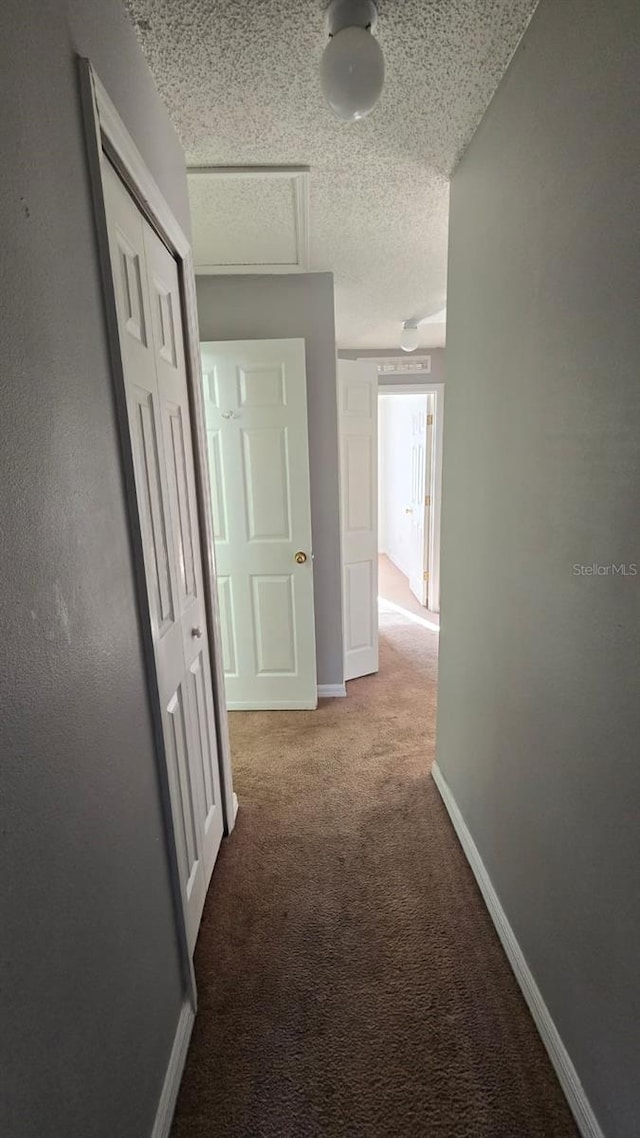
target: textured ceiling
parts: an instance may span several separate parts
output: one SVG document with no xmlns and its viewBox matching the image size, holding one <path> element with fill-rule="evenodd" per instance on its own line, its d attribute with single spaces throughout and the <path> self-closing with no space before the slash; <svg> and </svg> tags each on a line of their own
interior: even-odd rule
<svg viewBox="0 0 640 1138">
<path fill-rule="evenodd" d="M 318 64 L 325 44 L 323 0 L 127 0 L 143 49 L 191 165 L 298 164 L 311 166 L 310 197 L 311 268 L 335 273 L 337 337 L 339 347 L 398 347 L 401 321 L 441 311 L 446 300 L 448 180 L 480 120 L 533 13 L 537 0 L 379 0 L 378 38 L 385 56 L 386 82 L 381 101 L 367 120 L 345 124 L 333 118 L 319 91 Z M 431 322 L 421 328 L 421 345 L 433 346 L 444 343 L 444 324 Z M 268 202 L 256 204 L 268 225 Z"/>
</svg>

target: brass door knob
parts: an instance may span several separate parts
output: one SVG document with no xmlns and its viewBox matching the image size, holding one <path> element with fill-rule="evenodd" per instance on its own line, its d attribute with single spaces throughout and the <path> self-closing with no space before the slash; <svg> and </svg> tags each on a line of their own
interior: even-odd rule
<svg viewBox="0 0 640 1138">
<path fill-rule="evenodd" d="M 302 551 L 297 551 L 294 556 L 294 561 L 298 564 L 304 564 L 307 560 L 307 554 Z"/>
</svg>

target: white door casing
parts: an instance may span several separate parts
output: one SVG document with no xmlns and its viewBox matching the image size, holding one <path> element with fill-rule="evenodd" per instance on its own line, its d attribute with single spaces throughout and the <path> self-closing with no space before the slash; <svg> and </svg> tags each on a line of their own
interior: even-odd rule
<svg viewBox="0 0 640 1138">
<path fill-rule="evenodd" d="M 440 609 L 440 525 L 442 498 L 442 460 L 444 393 L 443 385 L 439 385 L 430 395 L 433 418 L 429 439 L 430 459 L 429 464 L 430 484 L 427 492 L 430 496 L 431 505 L 428 515 L 428 560 L 429 574 L 427 598 L 427 606 L 430 611 L 438 613 Z"/>
<path fill-rule="evenodd" d="M 345 681 L 378 671 L 378 623 L 377 448 L 378 397 L 376 372 L 366 362 L 338 359 L 338 408 L 340 455 L 341 520 Z"/>
<path fill-rule="evenodd" d="M 423 603 L 428 607 L 429 601 L 433 594 L 434 534 L 435 488 L 435 431 L 436 397 L 435 393 L 428 393 L 427 398 L 427 409 L 425 439 L 424 518 L 424 559 L 423 564 L 424 570 L 427 575 Z"/>
<path fill-rule="evenodd" d="M 227 704 L 228 710 L 312 709 L 317 706 L 316 659 L 305 352 L 303 339 L 209 342 L 201 344 L 215 548 Z"/>
<path fill-rule="evenodd" d="M 411 425 L 411 490 L 409 510 L 410 526 L 411 571 L 409 575 L 409 582 L 411 590 L 421 604 L 427 606 L 429 584 L 431 518 L 433 506 L 433 445 L 434 395 L 430 393 L 421 397 L 421 406 L 412 410 Z"/>
<path fill-rule="evenodd" d="M 206 892 L 223 832 L 223 822 L 199 536 L 179 282 L 176 262 L 135 204 L 107 159 L 103 157 L 103 184 L 141 534 L 175 836 L 188 943 L 193 951 Z"/>
</svg>

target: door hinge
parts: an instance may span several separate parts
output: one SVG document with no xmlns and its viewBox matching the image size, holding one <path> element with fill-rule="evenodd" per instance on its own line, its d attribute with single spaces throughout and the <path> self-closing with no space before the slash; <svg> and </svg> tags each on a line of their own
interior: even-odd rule
<svg viewBox="0 0 640 1138">
<path fill-rule="evenodd" d="M 423 579 L 424 581 L 428 581 L 429 579 L 429 572 L 427 571 L 426 570 L 423 574 Z"/>
<path fill-rule="evenodd" d="M 430 506 L 431 504 L 431 496 L 426 494 L 425 499 L 425 506 Z"/>
<path fill-rule="evenodd" d="M 428 414 L 427 417 L 427 425 L 432 427 L 433 423 L 433 414 Z"/>
</svg>

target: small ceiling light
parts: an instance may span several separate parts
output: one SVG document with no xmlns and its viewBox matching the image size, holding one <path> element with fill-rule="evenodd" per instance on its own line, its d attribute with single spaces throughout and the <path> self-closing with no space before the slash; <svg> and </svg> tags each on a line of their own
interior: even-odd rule
<svg viewBox="0 0 640 1138">
<path fill-rule="evenodd" d="M 411 352 L 416 350 L 419 345 L 419 335 L 418 322 L 415 320 L 409 320 L 404 322 L 400 339 L 400 346 L 404 352 Z"/>
<path fill-rule="evenodd" d="M 354 121 L 365 117 L 373 110 L 381 95 L 384 83 L 384 57 L 378 42 L 372 34 L 377 22 L 377 9 L 372 0 L 332 0 L 327 11 L 327 28 L 330 40 L 323 54 L 320 67 L 321 87 L 326 100 L 336 116 L 343 121 Z"/>
</svg>

